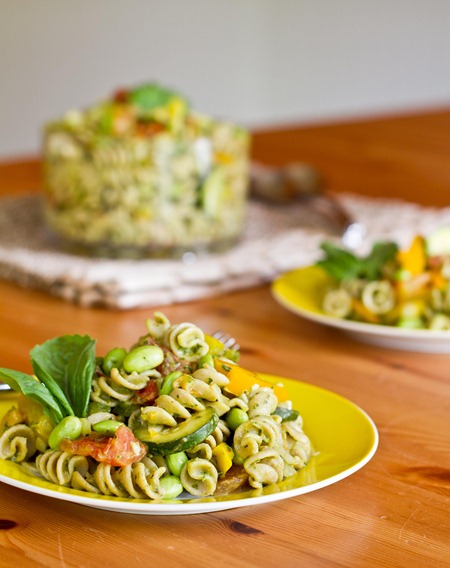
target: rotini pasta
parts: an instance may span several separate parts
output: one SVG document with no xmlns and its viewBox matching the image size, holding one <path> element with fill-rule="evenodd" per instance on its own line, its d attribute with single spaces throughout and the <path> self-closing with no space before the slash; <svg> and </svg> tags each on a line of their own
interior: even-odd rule
<svg viewBox="0 0 450 568">
<path fill-rule="evenodd" d="M 86 376 L 86 411 L 81 417 L 73 413 L 58 418 L 54 406 L 24 404 L 25 399 L 7 413 L 0 425 L 0 458 L 23 463 L 26 470 L 54 484 L 86 492 L 114 497 L 159 501 L 175 499 L 183 492 L 192 497 L 212 497 L 220 485 L 220 493 L 226 485 L 259 489 L 293 475 L 307 463 L 312 453 L 310 439 L 304 434 L 302 418 L 274 387 L 237 365 L 238 353 L 227 348 L 190 322 L 172 325 L 165 315 L 158 312 L 146 321 L 147 333 L 129 350 L 115 348 L 99 359 L 93 356 L 92 374 Z M 79 342 L 85 355 L 88 341 L 78 336 L 64 336 L 73 354 Z M 238 469 L 239 484 L 225 483 L 228 472 Z M 32 384 L 38 388 L 39 383 L 34 378 Z"/>
</svg>

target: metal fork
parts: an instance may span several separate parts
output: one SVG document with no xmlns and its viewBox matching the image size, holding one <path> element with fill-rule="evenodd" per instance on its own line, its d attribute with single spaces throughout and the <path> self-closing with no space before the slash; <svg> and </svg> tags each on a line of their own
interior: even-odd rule
<svg viewBox="0 0 450 568">
<path fill-rule="evenodd" d="M 339 233 L 345 246 L 351 249 L 357 249 L 363 242 L 366 232 L 366 227 L 361 223 L 354 220 L 334 196 L 324 190 L 324 181 L 318 171 L 313 166 L 303 163 L 293 163 L 277 168 L 252 162 L 250 170 L 250 192 L 252 196 L 272 204 L 287 205 L 295 201 L 301 201 L 313 211 L 319 214 L 326 223 L 327 229 Z"/>
<path fill-rule="evenodd" d="M 221 330 L 218 330 L 213 333 L 212 332 L 212 337 L 222 342 L 226 348 L 239 350 L 240 349 L 240 345 L 238 343 L 235 338 L 228 333 Z"/>
</svg>

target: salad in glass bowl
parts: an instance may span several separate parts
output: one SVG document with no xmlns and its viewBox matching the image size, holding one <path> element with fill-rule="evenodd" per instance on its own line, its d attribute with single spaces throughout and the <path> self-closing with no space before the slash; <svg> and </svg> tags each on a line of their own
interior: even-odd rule
<svg viewBox="0 0 450 568">
<path fill-rule="evenodd" d="M 193 110 L 185 96 L 152 82 L 130 89 L 119 90 L 112 97 L 83 110 L 73 110 L 45 126 L 43 148 L 45 218 L 52 232 L 65 246 L 74 251 L 103 256 L 179 256 L 186 251 L 225 249 L 235 243 L 243 230 L 248 187 L 249 135 L 245 129 L 229 122 L 219 121 Z"/>
</svg>

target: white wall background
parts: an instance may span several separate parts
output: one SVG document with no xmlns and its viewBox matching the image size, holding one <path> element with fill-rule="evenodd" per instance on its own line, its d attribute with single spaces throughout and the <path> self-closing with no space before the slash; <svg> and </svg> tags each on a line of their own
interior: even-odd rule
<svg viewBox="0 0 450 568">
<path fill-rule="evenodd" d="M 256 127 L 308 122 L 438 105 L 450 104 L 450 0 L 0 0 L 0 159 L 39 152 L 41 124 L 71 108 L 84 106 L 108 95 L 120 86 L 130 86 L 153 79 L 184 92 L 199 110 Z"/>
</svg>

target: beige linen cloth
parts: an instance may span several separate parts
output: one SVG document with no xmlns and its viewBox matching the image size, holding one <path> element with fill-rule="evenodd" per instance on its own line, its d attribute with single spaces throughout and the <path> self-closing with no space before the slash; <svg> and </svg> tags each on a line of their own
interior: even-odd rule
<svg viewBox="0 0 450 568">
<path fill-rule="evenodd" d="M 233 249 L 221 254 L 199 255 L 188 254 L 182 259 L 113 260 L 77 256 L 63 252 L 49 237 L 43 220 L 40 195 L 7 196 L 0 200 L 0 278 L 12 281 L 21 286 L 44 290 L 65 300 L 84 306 L 100 306 L 112 309 L 144 308 L 194 300 L 268 283 L 282 273 L 295 268 L 312 264 L 321 257 L 320 245 L 325 239 L 340 244 L 339 236 L 330 232 L 319 218 L 304 204 L 299 202 L 288 206 L 268 205 L 254 201 L 249 202 L 246 226 L 242 239 Z M 367 236 L 358 253 L 366 254 L 376 240 L 393 240 L 403 247 L 407 246 L 416 233 L 427 235 L 440 226 L 450 225 L 450 208 L 441 209 L 427 208 L 397 200 L 375 199 L 343 194 L 338 199 L 355 220 L 364 224 L 367 229 Z"/>
</svg>

